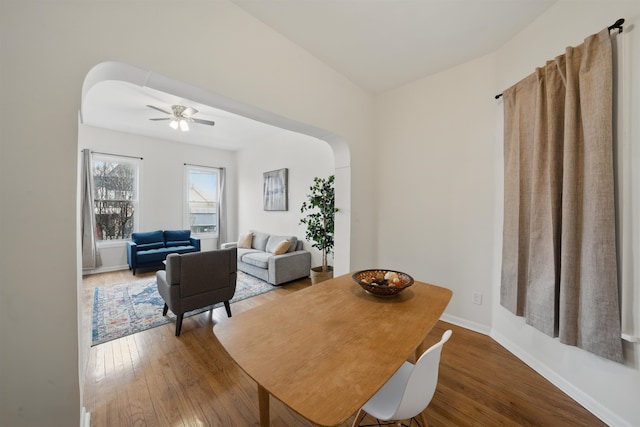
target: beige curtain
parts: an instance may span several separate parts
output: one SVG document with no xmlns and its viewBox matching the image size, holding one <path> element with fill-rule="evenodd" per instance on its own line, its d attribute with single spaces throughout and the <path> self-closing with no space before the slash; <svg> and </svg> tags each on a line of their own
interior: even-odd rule
<svg viewBox="0 0 640 427">
<path fill-rule="evenodd" d="M 81 210 L 82 258 L 83 270 L 92 270 L 102 265 L 99 251 L 97 246 L 96 227 L 94 209 L 92 161 L 92 156 L 89 149 L 85 149 L 83 152 L 81 186 Z"/>
<path fill-rule="evenodd" d="M 218 223 L 219 228 L 218 233 L 218 238 L 217 242 L 218 248 L 220 250 L 221 244 L 227 242 L 227 233 L 228 225 L 226 203 L 226 168 L 220 168 L 219 171 L 219 190 L 217 207 Z"/>
<path fill-rule="evenodd" d="M 612 51 L 609 30 L 588 37 L 581 46 L 567 48 L 566 52 L 504 92 L 504 117 L 505 189 L 501 304 L 518 316 L 524 316 L 527 323 L 568 345 L 574 345 L 608 359 L 623 362 L 621 336 L 616 253 L 612 113 Z"/>
</svg>

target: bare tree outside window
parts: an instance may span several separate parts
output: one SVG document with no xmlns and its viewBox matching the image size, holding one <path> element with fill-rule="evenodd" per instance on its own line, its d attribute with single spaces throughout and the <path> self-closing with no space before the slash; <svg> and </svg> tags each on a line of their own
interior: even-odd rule
<svg viewBox="0 0 640 427">
<path fill-rule="evenodd" d="M 93 172 L 95 198 L 94 202 L 98 240 L 110 240 L 129 239 L 134 228 L 134 216 L 137 203 L 137 164 L 133 162 L 94 157 Z"/>
</svg>

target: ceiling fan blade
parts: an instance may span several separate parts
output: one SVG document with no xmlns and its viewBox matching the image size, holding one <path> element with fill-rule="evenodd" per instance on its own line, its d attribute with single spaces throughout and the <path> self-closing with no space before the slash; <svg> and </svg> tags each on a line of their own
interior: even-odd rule
<svg viewBox="0 0 640 427">
<path fill-rule="evenodd" d="M 164 113 L 170 115 L 172 115 L 172 113 L 155 106 L 151 105 L 145 105 L 148 107 Z"/>
<path fill-rule="evenodd" d="M 191 120 L 196 123 L 208 125 L 212 126 L 216 124 L 215 123 L 214 121 L 200 119 L 192 118 L 189 120 Z"/>
<path fill-rule="evenodd" d="M 168 118 L 151 118 L 148 120 L 157 121 L 162 121 L 169 120 L 173 119 L 170 117 L 166 117 Z"/>
<path fill-rule="evenodd" d="M 197 113 L 198 111 L 198 110 L 192 107 L 187 107 L 183 110 L 182 114 L 183 116 L 188 118 Z"/>
</svg>

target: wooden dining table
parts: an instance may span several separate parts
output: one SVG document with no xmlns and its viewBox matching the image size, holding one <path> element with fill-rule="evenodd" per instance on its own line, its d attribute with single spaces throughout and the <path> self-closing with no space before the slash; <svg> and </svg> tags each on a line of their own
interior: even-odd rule
<svg viewBox="0 0 640 427">
<path fill-rule="evenodd" d="M 417 281 L 398 295 L 390 298 L 377 297 L 366 292 L 352 278 L 352 274 L 346 274 L 301 290 L 222 321 L 214 326 L 214 334 L 232 358 L 258 385 L 260 426 L 270 425 L 269 396 L 276 398 L 307 420 L 321 426 L 336 426 L 348 419 L 368 400 L 419 347 L 444 311 L 452 295 L 449 289 Z"/>
</svg>

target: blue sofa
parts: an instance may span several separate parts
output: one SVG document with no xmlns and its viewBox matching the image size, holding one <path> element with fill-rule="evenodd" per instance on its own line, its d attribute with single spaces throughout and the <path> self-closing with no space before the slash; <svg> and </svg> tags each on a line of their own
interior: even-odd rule
<svg viewBox="0 0 640 427">
<path fill-rule="evenodd" d="M 161 267 L 168 254 L 173 253 L 181 254 L 200 251 L 200 239 L 191 236 L 191 230 L 156 230 L 158 231 L 132 233 L 131 240 L 127 241 L 127 258 L 130 270 L 135 274 L 137 268 Z"/>
</svg>

